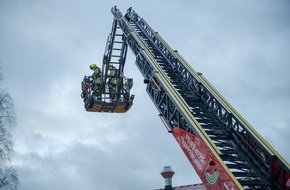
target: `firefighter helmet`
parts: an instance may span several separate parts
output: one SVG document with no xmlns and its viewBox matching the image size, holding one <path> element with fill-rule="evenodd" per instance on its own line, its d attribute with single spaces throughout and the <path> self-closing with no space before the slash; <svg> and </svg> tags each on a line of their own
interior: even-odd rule
<svg viewBox="0 0 290 190">
<path fill-rule="evenodd" d="M 94 70 L 98 68 L 96 64 L 91 64 L 90 67 L 91 70 Z"/>
</svg>

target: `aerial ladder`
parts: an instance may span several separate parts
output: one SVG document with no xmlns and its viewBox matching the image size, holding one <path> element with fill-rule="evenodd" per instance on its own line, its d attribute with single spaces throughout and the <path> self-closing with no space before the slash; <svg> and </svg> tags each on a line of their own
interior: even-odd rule
<svg viewBox="0 0 290 190">
<path fill-rule="evenodd" d="M 117 61 L 120 69 L 122 72 L 128 45 L 136 57 L 135 63 L 142 74 L 146 85 L 146 91 L 159 112 L 159 117 L 169 132 L 173 135 L 176 140 L 203 183 L 207 189 L 216 190 L 258 189 L 269 190 L 288 190 L 290 187 L 290 167 L 286 160 L 273 148 L 257 132 L 222 96 L 209 82 L 201 73 L 195 71 L 178 52 L 170 48 L 168 44 L 130 7 L 124 16 L 116 6 L 110 9 L 114 17 L 112 31 L 109 37 L 106 49 L 110 49 L 117 42 L 113 39 L 120 35 L 125 48 L 122 61 Z M 103 72 L 107 69 L 109 62 L 113 58 L 113 54 L 105 52 L 103 63 Z M 130 102 L 128 108 L 132 105 L 134 95 L 131 95 Z M 96 102 L 95 106 L 104 106 L 103 102 Z M 106 110 L 98 109 L 93 111 L 106 112 Z M 118 112 L 111 108 L 110 112 Z M 122 32 L 116 34 L 116 29 Z"/>
</svg>

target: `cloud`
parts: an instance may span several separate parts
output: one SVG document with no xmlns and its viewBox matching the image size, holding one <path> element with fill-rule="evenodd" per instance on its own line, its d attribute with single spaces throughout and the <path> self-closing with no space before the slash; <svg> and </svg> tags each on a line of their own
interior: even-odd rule
<svg viewBox="0 0 290 190">
<path fill-rule="evenodd" d="M 125 1 L 121 4 L 117 1 L 96 2 L 87 0 L 81 3 L 74 1 L 13 1 L 0 1 L 0 61 L 2 65 L 4 78 L 3 86 L 7 87 L 15 102 L 18 119 L 18 124 L 14 135 L 16 143 L 13 162 L 20 178 L 20 189 L 102 189 L 106 190 L 117 189 L 149 189 L 160 188 L 164 185 L 160 173 L 164 165 L 171 165 L 175 173 L 173 185 L 184 185 L 201 182 L 172 136 L 167 133 L 157 115 L 157 110 L 146 93 L 141 74 L 135 66 L 135 57 L 129 52 L 125 69 L 125 76 L 135 78 L 132 92 L 136 95 L 133 106 L 129 112 L 122 114 L 85 113 L 81 96 L 80 84 L 84 75 L 92 74 L 88 67 L 92 63 L 101 63 L 107 36 L 110 31 L 113 18 L 110 12 L 112 6 L 117 5 L 123 13 L 130 6 L 147 21 L 152 28 L 157 31 L 173 49 L 178 49 L 179 53 L 190 63 L 195 70 L 200 71 L 273 147 L 289 162 L 290 156 L 287 145 L 289 134 L 289 114 L 286 110 L 290 106 L 289 97 L 289 65 L 289 4 L 286 0 L 277 2 L 267 1 L 237 1 L 233 2 L 223 1 L 216 2 L 192 1 L 181 2 L 171 1 L 158 2 L 150 0 L 143 3 L 136 1 Z"/>
</svg>

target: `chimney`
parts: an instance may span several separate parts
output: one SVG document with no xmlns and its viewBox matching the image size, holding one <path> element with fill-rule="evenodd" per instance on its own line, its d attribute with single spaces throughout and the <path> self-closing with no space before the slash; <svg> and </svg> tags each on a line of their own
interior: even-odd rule
<svg viewBox="0 0 290 190">
<path fill-rule="evenodd" d="M 170 166 L 165 166 L 162 171 L 161 174 L 163 177 L 165 181 L 165 186 L 164 190 L 173 190 L 172 185 L 172 178 L 175 172 L 172 170 Z"/>
</svg>

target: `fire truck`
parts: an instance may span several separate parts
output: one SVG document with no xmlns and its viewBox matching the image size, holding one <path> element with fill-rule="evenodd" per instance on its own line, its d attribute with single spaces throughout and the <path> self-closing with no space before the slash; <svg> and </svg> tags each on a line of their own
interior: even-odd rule
<svg viewBox="0 0 290 190">
<path fill-rule="evenodd" d="M 185 59 L 176 51 L 171 48 L 160 35 L 156 32 L 130 7 L 124 15 L 115 5 L 111 10 L 113 17 L 112 31 L 109 35 L 103 59 L 100 87 L 96 89 L 90 76 L 85 76 L 82 85 L 82 95 L 86 111 L 93 112 L 100 112 L 123 113 L 129 110 L 133 103 L 134 95 L 129 94 L 133 83 L 133 79 L 125 77 L 123 71 L 126 59 L 127 47 L 131 49 L 136 58 L 136 65 L 143 76 L 147 92 L 159 112 L 159 117 L 171 135 L 172 134 L 207 189 L 216 190 L 236 190 L 241 189 L 286 190 L 290 189 L 290 167 L 286 160 L 249 124 L 210 83 L 201 73 L 195 71 Z M 112 77 L 116 77 L 117 82 L 112 83 Z M 111 73 L 113 67 L 116 72 Z"/>
</svg>

